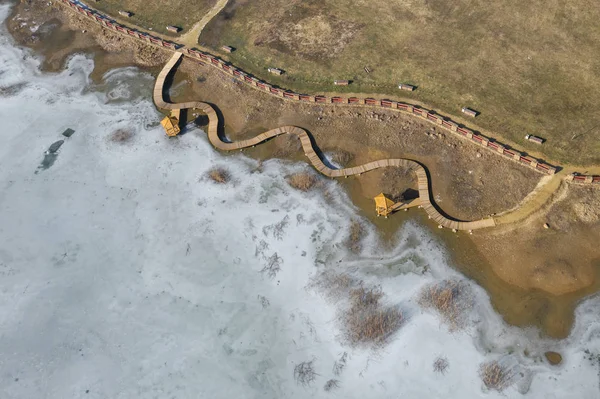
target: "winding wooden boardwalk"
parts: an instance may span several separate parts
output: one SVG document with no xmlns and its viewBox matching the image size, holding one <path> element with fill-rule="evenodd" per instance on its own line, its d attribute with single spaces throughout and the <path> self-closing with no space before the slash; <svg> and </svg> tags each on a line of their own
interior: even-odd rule
<svg viewBox="0 0 600 399">
<path fill-rule="evenodd" d="M 214 108 L 209 103 L 199 102 L 169 103 L 163 99 L 165 80 L 184 54 L 176 52 L 163 68 L 157 77 L 153 93 L 153 98 L 157 107 L 168 110 L 185 109 L 196 109 L 206 114 L 208 118 L 208 138 L 212 145 L 220 150 L 227 151 L 238 150 L 257 145 L 282 134 L 291 134 L 299 137 L 305 154 L 314 168 L 327 177 L 335 178 L 359 175 L 375 169 L 387 167 L 402 167 L 413 171 L 416 175 L 421 206 L 434 221 L 440 226 L 455 230 L 473 230 L 495 226 L 495 220 L 491 218 L 468 222 L 450 219 L 438 211 L 431 198 L 429 177 L 424 167 L 415 161 L 407 159 L 384 159 L 349 168 L 333 169 L 326 165 L 317 154 L 308 134 L 304 129 L 294 126 L 283 126 L 267 131 L 249 139 L 233 142 L 223 141 L 218 132 L 219 118 Z"/>
</svg>

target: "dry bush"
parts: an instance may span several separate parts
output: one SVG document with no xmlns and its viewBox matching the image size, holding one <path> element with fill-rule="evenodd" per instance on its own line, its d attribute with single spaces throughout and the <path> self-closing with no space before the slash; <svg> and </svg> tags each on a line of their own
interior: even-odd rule
<svg viewBox="0 0 600 399">
<path fill-rule="evenodd" d="M 222 168 L 216 167 L 208 171 L 207 176 L 214 182 L 220 184 L 224 184 L 228 183 L 231 179 L 231 177 L 228 171 Z"/>
<path fill-rule="evenodd" d="M 361 286 L 350 291 L 350 297 L 351 307 L 345 312 L 344 319 L 347 339 L 352 345 L 361 344 L 382 344 L 395 332 L 400 328 L 403 320 L 402 312 L 396 306 L 385 306 L 381 304 L 381 300 L 383 293 L 379 287 L 369 289 Z"/>
<path fill-rule="evenodd" d="M 302 362 L 295 366 L 294 371 L 294 378 L 298 384 L 305 386 L 309 386 L 316 378 L 317 374 L 314 369 L 313 361 L 307 362 Z"/>
<path fill-rule="evenodd" d="M 499 393 L 512 384 L 515 373 L 513 369 L 501 364 L 496 360 L 480 364 L 479 373 L 480 377 L 487 388 L 497 390 Z"/>
<path fill-rule="evenodd" d="M 311 173 L 307 172 L 300 172 L 302 173 L 297 173 L 290 175 L 287 179 L 288 184 L 294 188 L 305 192 L 311 189 L 317 183 L 317 179 L 315 175 Z"/>
<path fill-rule="evenodd" d="M 274 279 L 277 275 L 281 269 L 281 265 L 283 262 L 283 258 L 279 257 L 277 253 L 275 253 L 267 259 L 267 264 L 261 269 L 261 273 L 266 274 L 269 278 Z"/>
<path fill-rule="evenodd" d="M 327 392 L 331 391 L 331 390 L 339 388 L 339 380 L 333 379 L 329 379 L 324 386 L 324 390 Z"/>
<path fill-rule="evenodd" d="M 432 284 L 424 288 L 420 295 L 419 303 L 422 307 L 435 309 L 442 317 L 445 322 L 449 325 L 451 330 L 463 328 L 465 324 L 467 311 L 472 305 L 472 293 L 467 283 L 459 281 L 450 280 L 446 280 L 436 284 Z"/>
<path fill-rule="evenodd" d="M 361 241 L 365 234 L 364 228 L 360 222 L 356 220 L 352 220 L 351 224 L 348 238 L 346 243 L 351 252 L 357 254 L 362 250 Z"/>
<path fill-rule="evenodd" d="M 129 141 L 134 135 L 134 133 L 129 130 L 119 129 L 110 134 L 109 139 L 111 142 L 122 143 Z"/>
<path fill-rule="evenodd" d="M 433 369 L 435 373 L 445 374 L 449 367 L 449 363 L 447 359 L 443 357 L 439 357 L 434 361 L 433 365 Z"/>
<path fill-rule="evenodd" d="M 344 352 L 340 358 L 334 362 L 333 369 L 333 373 L 337 376 L 339 376 L 345 368 L 347 363 L 347 356 L 348 356 L 347 352 Z"/>
</svg>

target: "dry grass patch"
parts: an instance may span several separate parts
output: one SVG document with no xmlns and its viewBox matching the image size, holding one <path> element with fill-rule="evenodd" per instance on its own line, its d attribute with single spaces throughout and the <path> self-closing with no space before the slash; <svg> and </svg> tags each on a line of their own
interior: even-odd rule
<svg viewBox="0 0 600 399">
<path fill-rule="evenodd" d="M 342 333 L 347 342 L 352 345 L 383 345 L 402 325 L 404 318 L 401 310 L 396 306 L 383 303 L 384 294 L 380 287 L 365 287 L 362 281 L 356 279 L 345 273 L 337 273 L 333 271 L 324 271 L 312 279 L 307 288 L 317 289 L 325 293 L 328 299 L 336 302 L 348 298 L 348 303 L 340 310 L 339 317 Z M 333 370 L 335 375 L 339 375 L 346 365 L 347 353 L 344 353 L 340 359 L 335 362 Z"/>
<path fill-rule="evenodd" d="M 501 392 L 512 384 L 515 374 L 513 368 L 503 365 L 498 361 L 491 361 L 480 364 L 479 374 L 484 384 L 488 389 L 492 389 Z"/>
<path fill-rule="evenodd" d="M 355 284 L 356 280 L 346 273 L 338 273 L 331 271 L 324 271 L 312 279 L 307 288 L 317 289 L 320 291 L 324 291 L 329 299 L 334 300 L 339 300 L 342 296 L 346 295 Z"/>
<path fill-rule="evenodd" d="M 381 301 L 383 294 L 379 287 L 371 288 L 366 288 L 361 286 L 350 291 L 350 308 L 344 313 L 344 320 L 346 337 L 350 343 L 354 345 L 361 344 L 373 344 L 377 345 L 382 344 L 394 333 L 401 327 L 403 319 L 402 312 L 395 306 L 387 306 L 382 304 Z"/>
<path fill-rule="evenodd" d="M 347 247 L 354 253 L 357 254 L 361 251 L 362 247 L 361 243 L 365 235 L 365 231 L 361 223 L 357 220 L 353 220 L 350 226 L 349 233 L 346 243 Z"/>
<path fill-rule="evenodd" d="M 445 322 L 449 325 L 451 330 L 459 329 L 465 327 L 467 312 L 472 306 L 472 291 L 466 282 L 450 280 L 446 280 L 439 283 L 426 286 L 421 293 L 418 302 L 422 307 L 436 310 L 442 317 Z"/>
<path fill-rule="evenodd" d="M 218 167 L 215 167 L 208 171 L 207 174 L 208 178 L 214 182 L 220 184 L 224 184 L 228 183 L 231 179 L 231 175 L 230 174 L 226 169 Z"/>
<path fill-rule="evenodd" d="M 294 188 L 304 192 L 308 191 L 314 187 L 318 181 L 315 175 L 311 173 L 307 172 L 301 172 L 290 175 L 287 179 L 288 184 Z"/>
</svg>

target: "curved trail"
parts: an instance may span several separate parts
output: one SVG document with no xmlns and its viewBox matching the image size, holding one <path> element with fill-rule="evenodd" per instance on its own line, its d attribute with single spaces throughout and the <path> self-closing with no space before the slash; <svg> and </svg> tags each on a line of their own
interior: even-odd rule
<svg viewBox="0 0 600 399">
<path fill-rule="evenodd" d="M 407 168 L 413 171 L 417 178 L 419 195 L 422 207 L 435 222 L 446 228 L 460 230 L 472 230 L 495 226 L 495 220 L 491 218 L 468 222 L 453 220 L 441 214 L 433 204 L 429 189 L 430 183 L 426 170 L 418 162 L 406 159 L 384 159 L 349 168 L 333 169 L 327 166 L 316 153 L 308 133 L 304 129 L 294 126 L 284 126 L 267 131 L 252 138 L 235 142 L 223 141 L 218 132 L 219 117 L 214 109 L 210 104 L 202 102 L 169 103 L 164 100 L 163 93 L 166 78 L 184 54 L 176 52 L 158 75 L 153 92 L 153 98 L 157 107 L 168 110 L 183 109 L 198 109 L 207 115 L 209 121 L 208 126 L 208 138 L 212 145 L 220 150 L 227 151 L 238 150 L 257 145 L 279 135 L 290 134 L 298 136 L 305 154 L 313 166 L 324 175 L 332 178 L 358 175 L 375 169 L 394 166 Z"/>
</svg>

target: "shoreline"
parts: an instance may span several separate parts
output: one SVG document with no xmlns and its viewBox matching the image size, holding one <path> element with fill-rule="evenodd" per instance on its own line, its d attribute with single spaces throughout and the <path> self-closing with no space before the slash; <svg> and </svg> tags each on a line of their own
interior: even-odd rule
<svg viewBox="0 0 600 399">
<path fill-rule="evenodd" d="M 460 243 L 459 245 L 458 243 L 458 248 L 452 251 L 452 255 L 453 257 L 458 256 L 459 258 L 462 257 L 466 257 L 460 254 L 464 251 L 467 252 L 471 252 L 480 251 L 477 249 L 472 249 L 468 250 L 464 248 L 470 246 L 464 243 Z M 489 276 L 484 276 L 486 277 L 480 277 L 479 279 L 475 277 L 476 281 L 485 288 L 489 292 L 491 297 L 497 296 L 497 293 L 495 294 L 489 291 L 487 287 L 485 282 L 483 283 L 479 280 L 488 279 L 489 281 Z M 571 298 L 568 300 L 565 299 L 565 302 L 567 302 L 571 303 L 572 307 L 576 306 L 576 303 L 582 298 L 580 297 L 576 298 Z M 358 190 L 356 189 L 352 189 L 350 191 L 351 193 L 351 197 L 355 197 L 353 199 L 359 196 L 363 194 L 356 193 L 352 194 L 352 191 Z M 152 61 L 156 61 L 156 65 L 161 65 L 162 67 L 163 62 L 159 63 L 159 58 L 161 57 L 157 57 Z M 445 243 L 452 242 L 452 238 L 450 237 L 445 237 L 444 241 Z M 470 277 L 472 277 L 473 271 L 477 269 L 477 267 L 473 268 L 472 266 L 471 269 L 471 273 L 465 273 Z M 359 182 L 357 183 L 353 182 L 350 184 L 344 184 L 344 186 L 351 186 L 354 184 L 362 185 L 363 183 Z M 226 106 L 225 108 L 222 108 L 223 112 L 229 114 L 233 111 L 229 110 L 225 110 Z M 561 332 L 556 335 L 563 335 L 564 333 L 564 328 L 561 328 Z M 127 65 L 128 63 L 129 62 L 134 63 L 135 61 L 124 61 L 123 64 Z M 400 224 L 397 225 L 392 227 L 391 229 L 394 230 L 398 228 Z M 368 214 L 368 210 L 363 210 L 364 214 Z M 506 319 L 506 313 L 501 311 L 501 312 Z M 223 107 L 224 106 L 221 102 L 218 106 Z M 505 290 L 506 290 L 506 286 L 500 290 L 500 291 Z M 86 51 L 82 49 L 78 49 L 80 50 L 74 50 L 77 51 Z M 226 118 L 226 122 L 224 123 L 228 123 L 228 118 Z M 463 271 L 459 265 L 458 268 L 462 271 Z M 589 292 L 586 292 L 585 295 L 589 295 Z M 561 301 L 559 301 L 554 301 L 554 303 L 557 303 Z M 588 285 L 588 288 L 592 286 L 593 285 Z M 495 307 L 498 308 L 497 304 L 495 304 Z M 257 94 L 257 96 L 261 96 L 261 94 Z M 390 225 L 386 228 L 390 229 Z M 471 245 L 475 246 L 475 242 Z M 131 57 L 131 60 L 133 60 L 134 57 Z M 461 240 L 464 241 L 471 241 L 469 240 Z M 147 63 L 151 65 L 152 62 Z M 255 94 L 248 94 L 253 96 Z M 490 285 L 488 280 L 487 284 Z M 122 40 L 123 43 L 126 40 Z M 199 66 L 196 66 L 192 68 L 195 68 Z M 359 156 L 357 152 L 356 156 Z M 489 267 L 487 268 L 491 269 L 493 268 Z M 492 302 L 496 302 L 493 299 Z M 16 9 L 18 7 L 15 7 L 15 11 Z M 115 58 L 119 58 L 117 57 L 112 57 Z M 566 311 L 567 314 L 569 312 L 567 311 Z M 561 313 L 565 313 L 566 312 L 561 312 Z M 571 308 L 571 312 L 572 314 L 572 310 Z M 109 64 L 110 62 L 106 63 Z M 366 197 L 365 195 L 362 196 Z M 124 45 L 127 46 L 127 44 Z M 456 240 L 453 241 L 456 242 Z M 110 66 L 109 69 L 111 68 Z M 494 283 L 497 284 L 499 283 Z M 594 288 L 595 289 L 598 287 Z M 534 323 L 529 323 L 532 324 Z"/>
</svg>

